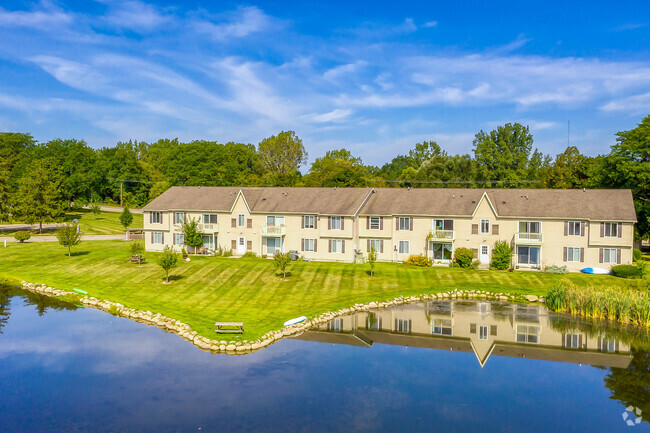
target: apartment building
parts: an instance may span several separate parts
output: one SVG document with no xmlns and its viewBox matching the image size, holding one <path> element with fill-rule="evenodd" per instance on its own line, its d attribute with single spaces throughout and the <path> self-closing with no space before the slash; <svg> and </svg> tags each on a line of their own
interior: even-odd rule
<svg viewBox="0 0 650 433">
<path fill-rule="evenodd" d="M 588 266 L 608 267 L 615 264 L 632 262 L 632 246 L 636 219 L 631 190 L 480 189 L 316 188 L 197 187 L 173 187 L 144 207 L 146 251 L 160 251 L 166 246 L 180 250 L 184 243 L 182 224 L 193 219 L 198 221 L 206 249 L 231 249 L 236 256 L 251 251 L 261 256 L 294 250 L 309 260 L 352 262 L 366 256 L 373 247 L 380 261 L 402 261 L 414 254 L 427 255 L 437 264 L 449 264 L 457 247 L 474 249 L 476 259 L 485 265 L 490 263 L 494 242 L 504 240 L 514 246 L 513 265 L 519 269 L 539 269 L 551 265 L 565 265 L 573 272 Z"/>
</svg>

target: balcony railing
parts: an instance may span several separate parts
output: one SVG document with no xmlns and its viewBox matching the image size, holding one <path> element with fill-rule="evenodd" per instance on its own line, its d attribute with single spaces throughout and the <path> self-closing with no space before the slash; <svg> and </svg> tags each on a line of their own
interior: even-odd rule
<svg viewBox="0 0 650 433">
<path fill-rule="evenodd" d="M 520 232 L 516 232 L 515 237 L 515 243 L 526 243 L 533 244 L 542 243 L 543 239 L 543 233 L 532 233 Z"/>
<path fill-rule="evenodd" d="M 217 222 L 212 224 L 199 224 L 198 228 L 200 232 L 207 234 L 213 233 L 217 233 L 219 231 Z"/>
<path fill-rule="evenodd" d="M 431 240 L 454 240 L 455 238 L 455 230 L 441 230 L 435 229 L 430 231 L 430 234 Z"/>
<path fill-rule="evenodd" d="M 260 232 L 262 236 L 284 236 L 286 233 L 286 227 L 283 225 L 278 226 L 272 225 L 266 225 L 261 227 Z"/>
</svg>

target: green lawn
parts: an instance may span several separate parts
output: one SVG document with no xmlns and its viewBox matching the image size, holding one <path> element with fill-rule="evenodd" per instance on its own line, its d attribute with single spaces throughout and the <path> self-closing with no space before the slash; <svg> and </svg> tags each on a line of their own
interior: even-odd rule
<svg viewBox="0 0 650 433">
<path fill-rule="evenodd" d="M 43 283 L 65 290 L 76 288 L 87 290 L 91 296 L 118 302 L 128 307 L 160 313 L 187 323 L 202 335 L 214 338 L 214 321 L 243 321 L 246 331 L 239 339 L 254 339 L 268 331 L 281 328 L 285 320 L 302 315 L 312 316 L 358 303 L 392 299 L 398 296 L 441 292 L 456 289 L 476 289 L 504 292 L 541 295 L 559 281 L 571 281 L 579 285 L 622 285 L 625 281 L 609 276 L 593 276 L 578 274 L 559 276 L 536 272 L 507 272 L 466 270 L 446 267 L 416 268 L 401 264 L 378 263 L 375 277 L 369 278 L 367 265 L 314 262 L 294 262 L 287 282 L 274 275 L 272 260 L 257 258 L 191 257 L 191 263 L 182 262 L 173 272 L 175 281 L 169 285 L 162 284 L 163 271 L 155 264 L 156 253 L 145 253 L 148 263 L 140 267 L 128 262 L 129 243 L 121 241 L 83 242 L 73 249 L 74 257 L 67 257 L 65 248 L 55 243 L 12 244 L 6 248 L 0 248 L 0 278 Z"/>
<path fill-rule="evenodd" d="M 79 211 L 69 212 L 65 213 L 64 221 L 69 221 L 78 220 L 81 226 L 80 228 L 84 235 L 99 235 L 120 234 L 124 234 L 124 229 L 119 220 L 120 212 L 108 212 L 102 211 L 97 217 L 89 210 L 84 209 Z M 133 222 L 131 227 L 138 228 L 143 228 L 143 214 L 133 214 Z M 12 236 L 16 231 L 1 231 L 0 236 Z M 43 230 L 42 235 L 52 235 L 56 232 L 53 230 Z M 35 236 L 39 235 L 37 229 L 29 233 Z"/>
</svg>

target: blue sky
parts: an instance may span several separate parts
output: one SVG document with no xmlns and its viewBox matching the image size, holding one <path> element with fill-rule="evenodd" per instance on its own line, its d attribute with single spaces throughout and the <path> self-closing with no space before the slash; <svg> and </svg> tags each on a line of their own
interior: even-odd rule
<svg viewBox="0 0 650 433">
<path fill-rule="evenodd" d="M 553 155 L 564 150 L 567 143 L 567 121 L 571 120 L 571 142 L 589 155 L 607 152 L 617 131 L 633 128 L 650 110 L 650 2 L 544 2 L 538 1 L 492 2 L 299 1 L 242 3 L 236 2 L 53 1 L 29 2 L 8 0 L 0 3 L 0 131 L 30 132 L 41 142 L 57 137 L 85 139 L 93 147 L 109 146 L 120 140 L 201 139 L 255 143 L 282 130 L 295 129 L 313 159 L 330 149 L 345 147 L 371 164 L 381 164 L 423 140 L 434 140 L 451 153 L 470 153 L 474 134 L 510 121 L 530 124 L 538 149 Z"/>
</svg>

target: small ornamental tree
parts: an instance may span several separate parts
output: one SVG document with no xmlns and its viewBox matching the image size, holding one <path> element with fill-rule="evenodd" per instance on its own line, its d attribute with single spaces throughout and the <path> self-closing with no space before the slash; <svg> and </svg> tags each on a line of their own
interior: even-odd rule
<svg viewBox="0 0 650 433">
<path fill-rule="evenodd" d="M 95 220 L 97 218 L 97 214 L 98 216 L 101 212 L 101 207 L 100 205 L 96 203 L 92 203 L 90 206 L 90 209 L 93 214 Z"/>
<path fill-rule="evenodd" d="M 31 236 L 29 232 L 25 231 L 19 231 L 14 234 L 14 238 L 17 242 L 22 243 L 30 239 Z"/>
<path fill-rule="evenodd" d="M 371 248 L 368 254 L 367 260 L 369 264 L 370 268 L 370 277 L 373 277 L 374 273 L 374 270 L 377 259 L 377 254 L 373 246 Z"/>
<path fill-rule="evenodd" d="M 140 242 L 133 242 L 130 247 L 131 253 L 132 256 L 137 257 L 139 266 L 141 265 L 142 255 L 144 251 L 144 245 Z"/>
<path fill-rule="evenodd" d="M 165 283 L 169 284 L 169 271 L 177 266 L 178 260 L 178 255 L 166 245 L 162 253 L 158 258 L 158 264 L 165 272 Z"/>
<path fill-rule="evenodd" d="M 472 249 L 460 247 L 461 248 L 457 248 L 454 252 L 454 256 L 458 265 L 462 268 L 468 268 L 471 266 L 474 256 L 474 252 Z"/>
<path fill-rule="evenodd" d="M 288 267 L 291 260 L 290 253 L 287 253 L 281 254 L 276 254 L 274 257 L 273 262 L 275 270 L 283 273 L 283 279 L 286 279 L 286 272 Z"/>
<path fill-rule="evenodd" d="M 128 207 L 129 206 L 126 206 L 120 215 L 120 223 L 122 224 L 126 231 L 128 228 L 132 223 L 134 218 Z M 128 236 L 127 239 L 128 241 Z"/>
<path fill-rule="evenodd" d="M 512 260 L 513 247 L 505 241 L 497 241 L 494 245 L 492 257 L 492 260 L 490 264 L 491 269 L 501 270 L 505 270 L 509 268 Z"/>
<path fill-rule="evenodd" d="M 81 241 L 81 236 L 78 230 L 78 225 L 73 223 L 64 223 L 57 228 L 56 235 L 58 240 L 60 244 L 68 248 L 68 256 L 71 256 L 71 247 L 78 245 Z"/>
<path fill-rule="evenodd" d="M 201 234 L 198 228 L 198 224 L 197 220 L 193 219 L 183 224 L 184 242 L 185 244 L 194 248 L 194 252 L 196 255 L 196 248 L 203 246 L 203 239 Z"/>
</svg>

